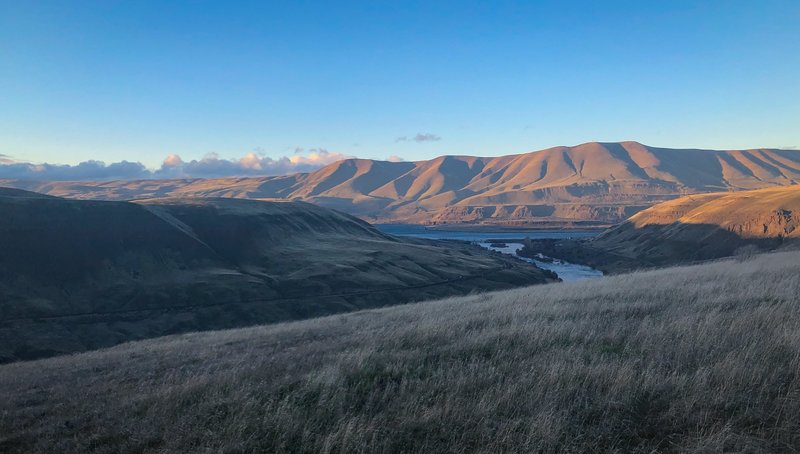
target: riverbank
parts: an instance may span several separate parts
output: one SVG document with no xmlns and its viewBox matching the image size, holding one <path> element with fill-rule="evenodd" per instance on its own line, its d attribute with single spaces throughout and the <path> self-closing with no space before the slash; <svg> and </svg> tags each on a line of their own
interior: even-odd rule
<svg viewBox="0 0 800 454">
<path fill-rule="evenodd" d="M 512 256 L 518 259 L 532 264 L 540 268 L 556 273 L 563 282 L 572 282 L 601 277 L 606 273 L 598 269 L 585 265 L 555 258 L 541 254 L 528 257 L 519 254 L 519 250 L 523 249 L 524 243 L 520 242 L 486 242 L 478 244 L 484 248 Z"/>
<path fill-rule="evenodd" d="M 533 240 L 572 241 L 591 238 L 599 234 L 600 230 L 530 230 L 482 231 L 478 230 L 468 231 L 437 229 L 431 229 L 424 226 L 412 224 L 386 224 L 375 226 L 382 231 L 392 235 L 427 239 L 461 241 L 473 243 L 490 250 L 512 256 L 539 268 L 555 272 L 563 280 L 568 282 L 590 278 L 600 277 L 604 274 L 602 270 L 597 269 L 582 262 L 547 255 L 547 257 L 522 257 L 516 254 L 516 250 L 522 248 L 523 243 Z"/>
<path fill-rule="evenodd" d="M 658 265 L 647 260 L 625 256 L 594 246 L 590 238 L 564 239 L 541 238 L 539 239 L 530 239 L 528 243 L 530 252 L 522 253 L 527 256 L 532 256 L 539 254 L 570 262 L 582 264 L 600 270 L 605 274 L 620 274 L 645 269 L 653 268 Z"/>
</svg>

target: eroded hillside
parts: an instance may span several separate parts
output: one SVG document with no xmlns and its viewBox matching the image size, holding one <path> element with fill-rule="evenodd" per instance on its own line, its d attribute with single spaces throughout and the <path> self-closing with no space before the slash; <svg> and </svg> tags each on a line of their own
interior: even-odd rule
<svg viewBox="0 0 800 454">
<path fill-rule="evenodd" d="M 426 161 L 394 162 L 354 159 L 339 161 L 315 172 L 273 177 L 196 180 L 160 180 L 96 182 L 37 182 L 7 181 L 2 184 L 70 198 L 116 200 L 171 196 L 301 200 L 341 210 L 373 222 L 532 224 L 557 221 L 572 222 L 616 223 L 655 203 L 694 193 L 755 189 L 800 183 L 800 151 L 767 149 L 718 151 L 710 150 L 656 148 L 634 142 L 606 143 L 592 142 L 572 147 L 558 147 L 530 153 L 497 157 L 445 156 Z"/>
</svg>

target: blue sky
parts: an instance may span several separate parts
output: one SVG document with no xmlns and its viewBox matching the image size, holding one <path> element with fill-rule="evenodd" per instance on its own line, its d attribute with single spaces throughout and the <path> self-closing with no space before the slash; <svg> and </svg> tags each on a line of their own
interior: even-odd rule
<svg viewBox="0 0 800 454">
<path fill-rule="evenodd" d="M 0 6 L 0 156 L 3 161 L 72 164 L 90 160 L 139 162 L 156 169 L 169 154 L 190 162 L 215 152 L 219 159 L 237 160 L 250 153 L 279 162 L 281 156 L 328 159 L 341 155 L 377 158 L 427 159 L 442 154 L 501 155 L 590 141 L 637 140 L 647 144 L 670 147 L 738 148 L 800 146 L 800 3 L 796 1 L 640 1 L 506 2 L 502 1 L 350 2 L 286 2 L 1 1 Z"/>
</svg>

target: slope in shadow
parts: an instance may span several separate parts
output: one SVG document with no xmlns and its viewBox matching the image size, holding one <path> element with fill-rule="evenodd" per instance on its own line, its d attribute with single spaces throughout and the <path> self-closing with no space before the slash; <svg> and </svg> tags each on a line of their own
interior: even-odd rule
<svg viewBox="0 0 800 454">
<path fill-rule="evenodd" d="M 746 257 L 754 254 L 778 250 L 800 249 L 800 239 L 779 236 L 768 238 L 756 238 L 743 236 L 714 224 L 690 224 L 677 222 L 669 225 L 651 225 L 621 229 L 612 229 L 597 237 L 589 240 L 555 240 L 547 239 L 531 241 L 531 247 L 522 254 L 540 253 L 573 262 L 586 264 L 611 274 L 615 274 L 649 268 L 688 264 L 736 256 Z"/>
<path fill-rule="evenodd" d="M 305 203 L 269 202 L 228 199 L 184 199 L 150 200 L 137 203 L 68 200 L 16 193 L 12 196 L 0 196 L 0 234 L 5 241 L 0 251 L 0 362 L 35 358 L 110 346 L 125 341 L 191 331 L 228 328 L 296 319 L 438 297 L 552 281 L 552 276 L 542 270 L 468 245 L 401 239 L 384 235 L 363 221 L 344 214 Z"/>
</svg>

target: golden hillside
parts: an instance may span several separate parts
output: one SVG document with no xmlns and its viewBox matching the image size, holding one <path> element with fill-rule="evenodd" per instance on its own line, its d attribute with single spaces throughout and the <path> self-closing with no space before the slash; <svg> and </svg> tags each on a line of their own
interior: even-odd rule
<svg viewBox="0 0 800 454">
<path fill-rule="evenodd" d="M 716 193 L 688 196 L 656 205 L 633 216 L 629 221 L 630 225 L 636 228 L 642 228 L 653 225 L 668 225 L 676 223 L 680 225 L 713 225 L 746 238 L 772 238 L 777 237 L 792 238 L 800 236 L 800 185 L 730 193 Z"/>
<path fill-rule="evenodd" d="M 608 257 L 627 257 L 634 263 L 649 265 L 660 265 L 718 258 L 751 251 L 796 247 L 800 236 L 800 185 L 748 191 L 692 195 L 661 203 L 634 215 L 626 222 L 606 232 L 587 244 L 599 256 L 604 254 Z"/>
</svg>

